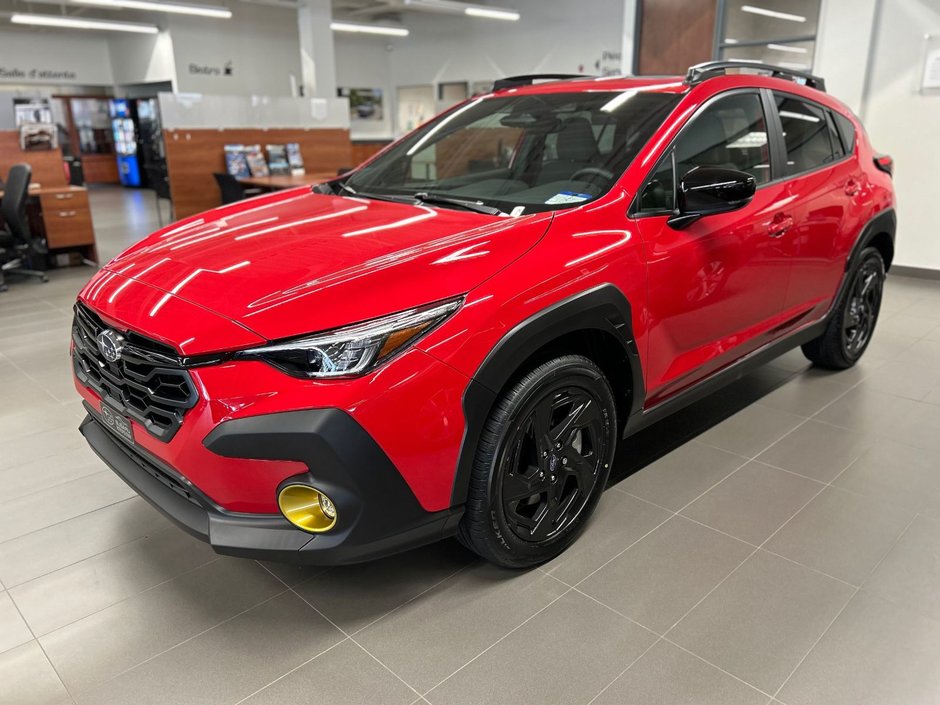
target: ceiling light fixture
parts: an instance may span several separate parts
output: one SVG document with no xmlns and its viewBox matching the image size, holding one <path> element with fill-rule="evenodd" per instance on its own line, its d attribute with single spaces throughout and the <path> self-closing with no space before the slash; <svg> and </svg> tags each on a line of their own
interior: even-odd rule
<svg viewBox="0 0 940 705">
<path fill-rule="evenodd" d="M 806 21 L 806 17 L 794 14 L 780 12 L 761 7 L 746 5 L 742 5 L 740 10 L 750 13 L 783 20 L 798 22 L 802 23 Z"/>
<path fill-rule="evenodd" d="M 406 9 L 453 14 L 460 14 L 471 17 L 500 20 L 513 21 L 519 20 L 521 16 L 519 12 L 506 8 L 462 2 L 455 0 L 403 0 Z"/>
<path fill-rule="evenodd" d="M 11 16 L 10 21 L 15 24 L 92 30 L 113 31 L 154 34 L 158 33 L 157 26 L 150 24 L 100 20 L 61 16 L 16 13 Z"/>
<path fill-rule="evenodd" d="M 225 19 L 232 18 L 232 12 L 228 8 L 219 6 L 156 2 L 151 0 L 71 0 L 73 4 L 88 5 L 118 9 L 129 9 L 191 15 Z"/>
<path fill-rule="evenodd" d="M 805 54 L 809 51 L 803 47 L 785 45 L 770 43 L 766 45 L 768 49 L 770 49 L 782 52 L 802 54 Z"/>
<path fill-rule="evenodd" d="M 520 18 L 520 13 L 510 10 L 505 10 L 492 8 L 476 7 L 465 7 L 464 14 L 472 17 L 511 21 L 518 21 Z"/>
<path fill-rule="evenodd" d="M 354 33 L 372 34 L 388 36 L 405 37 L 409 35 L 409 30 L 405 28 L 394 27 L 370 24 L 363 24 L 343 22 L 331 22 L 331 29 L 334 31 Z"/>
</svg>

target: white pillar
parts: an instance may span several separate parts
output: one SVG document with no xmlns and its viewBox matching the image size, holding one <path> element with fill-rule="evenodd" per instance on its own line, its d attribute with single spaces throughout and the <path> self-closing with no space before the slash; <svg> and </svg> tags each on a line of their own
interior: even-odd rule
<svg viewBox="0 0 940 705">
<path fill-rule="evenodd" d="M 336 98 L 336 82 L 333 34 L 330 28 L 332 13 L 330 0 L 302 0 L 298 12 L 298 20 L 302 70 L 301 83 L 305 97 L 312 98 Z"/>
<path fill-rule="evenodd" d="M 631 75 L 634 71 L 633 63 L 635 47 L 635 36 L 636 28 L 635 24 L 638 0 L 624 0 L 622 32 L 621 71 L 622 75 Z"/>
</svg>

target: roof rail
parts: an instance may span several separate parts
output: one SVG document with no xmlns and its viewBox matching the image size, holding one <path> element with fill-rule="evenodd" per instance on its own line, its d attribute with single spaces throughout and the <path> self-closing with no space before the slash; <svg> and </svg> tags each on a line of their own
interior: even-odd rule
<svg viewBox="0 0 940 705">
<path fill-rule="evenodd" d="M 530 74 L 501 78 L 494 81 L 493 87 L 493 91 L 522 86 L 531 85 L 538 80 L 567 80 L 583 78 L 594 78 L 591 76 L 576 74 Z"/>
<path fill-rule="evenodd" d="M 750 69 L 758 71 L 769 72 L 771 76 L 790 80 L 825 92 L 825 80 L 811 74 L 774 65 L 748 61 L 729 61 L 711 61 L 698 64 L 689 68 L 685 80 L 690 85 L 695 85 L 715 76 L 725 75 L 729 69 Z"/>
</svg>

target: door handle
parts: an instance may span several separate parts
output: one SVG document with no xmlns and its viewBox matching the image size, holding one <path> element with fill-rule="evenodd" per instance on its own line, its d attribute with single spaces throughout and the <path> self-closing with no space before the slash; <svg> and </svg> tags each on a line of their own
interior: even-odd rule
<svg viewBox="0 0 940 705">
<path fill-rule="evenodd" d="M 777 213 L 771 222 L 768 234 L 772 238 L 780 238 L 793 226 L 794 222 L 791 216 L 781 213 Z"/>
<path fill-rule="evenodd" d="M 853 196 L 857 195 L 861 191 L 861 187 L 859 183 L 853 179 L 849 179 L 844 186 L 844 193 L 848 196 Z"/>
</svg>

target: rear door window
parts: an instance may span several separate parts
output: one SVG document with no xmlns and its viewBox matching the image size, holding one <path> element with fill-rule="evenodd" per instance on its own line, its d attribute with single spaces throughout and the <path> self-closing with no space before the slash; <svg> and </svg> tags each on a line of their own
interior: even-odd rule
<svg viewBox="0 0 940 705">
<path fill-rule="evenodd" d="M 775 93 L 775 100 L 781 124 L 786 152 L 786 161 L 787 173 L 792 176 L 813 170 L 829 164 L 841 156 L 841 144 L 833 145 L 833 139 L 837 137 L 830 129 L 829 122 L 824 108 L 788 95 Z"/>
</svg>

